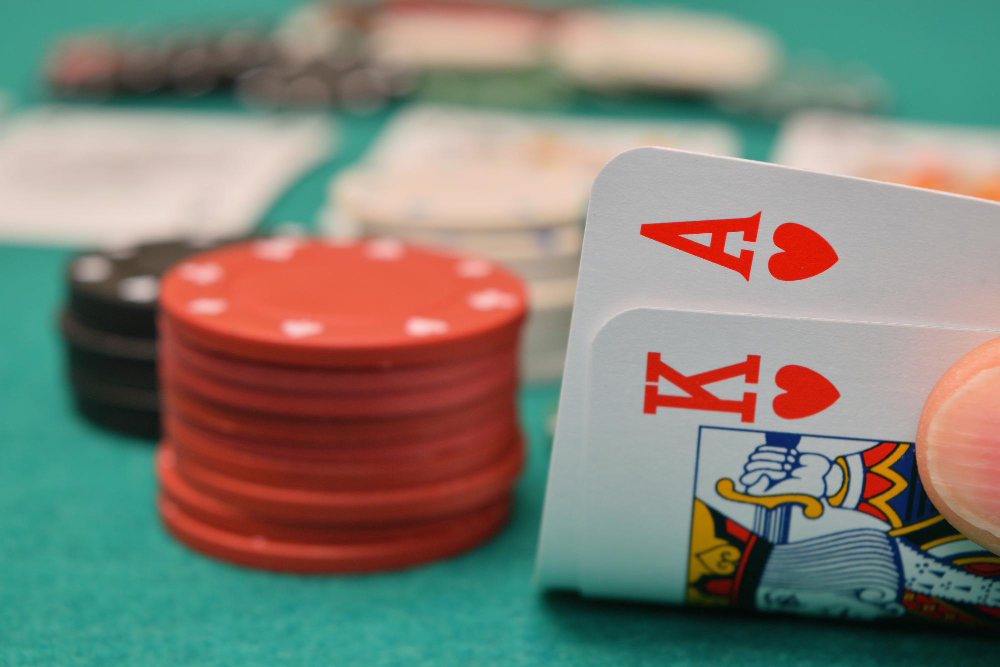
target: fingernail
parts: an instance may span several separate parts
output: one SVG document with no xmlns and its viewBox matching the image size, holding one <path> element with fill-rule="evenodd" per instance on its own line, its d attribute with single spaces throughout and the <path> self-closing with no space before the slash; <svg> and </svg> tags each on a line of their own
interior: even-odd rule
<svg viewBox="0 0 1000 667">
<path fill-rule="evenodd" d="M 980 372 L 942 403 L 928 427 L 925 455 L 927 472 L 931 483 L 943 502 L 954 512 L 976 527 L 1000 537 L 1000 368 L 992 368 Z"/>
</svg>

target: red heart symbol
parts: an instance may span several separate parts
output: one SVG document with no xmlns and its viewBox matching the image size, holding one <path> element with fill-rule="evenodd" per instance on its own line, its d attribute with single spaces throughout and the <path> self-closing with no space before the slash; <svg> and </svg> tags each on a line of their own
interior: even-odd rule
<svg viewBox="0 0 1000 667">
<path fill-rule="evenodd" d="M 810 228 L 797 223 L 787 222 L 778 226 L 773 235 L 773 243 L 783 250 L 771 256 L 768 263 L 768 269 L 772 276 L 781 281 L 796 281 L 816 276 L 833 266 L 840 259 L 832 246 L 819 234 Z"/>
<path fill-rule="evenodd" d="M 784 419 L 799 419 L 819 413 L 829 407 L 840 398 L 840 394 L 836 387 L 822 375 L 806 367 L 797 365 L 786 365 L 779 369 L 775 376 L 775 384 L 785 392 L 775 397 L 772 404 L 775 414 Z"/>
</svg>

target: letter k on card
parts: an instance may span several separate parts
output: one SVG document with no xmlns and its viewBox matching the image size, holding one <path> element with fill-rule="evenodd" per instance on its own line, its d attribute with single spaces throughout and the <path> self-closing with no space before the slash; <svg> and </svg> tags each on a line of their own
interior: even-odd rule
<svg viewBox="0 0 1000 667">
<path fill-rule="evenodd" d="M 747 385 L 758 385 L 761 361 L 760 355 L 747 355 L 745 360 L 725 367 L 710 369 L 691 375 L 684 375 L 665 362 L 660 352 L 648 352 L 646 365 L 643 413 L 655 415 L 660 408 L 673 408 L 738 413 L 743 422 L 754 423 L 757 406 L 757 392 L 745 391 L 738 397 L 725 397 L 712 393 L 706 386 L 727 379 L 741 377 Z M 774 414 L 783 419 L 799 419 L 817 414 L 828 408 L 840 398 L 840 392 L 828 379 L 818 372 L 802 365 L 783 365 L 774 376 L 774 383 L 781 392 L 771 401 Z M 676 388 L 670 393 L 661 393 L 658 383 L 662 377 Z"/>
<path fill-rule="evenodd" d="M 640 225 L 641 235 L 738 273 L 750 281 L 755 249 L 741 248 L 737 255 L 725 252 L 730 234 L 738 235 L 742 241 L 756 246 L 762 212 L 745 218 L 736 218 L 650 223 Z M 776 227 L 771 240 L 778 251 L 772 254 L 768 262 L 768 272 L 778 281 L 795 281 L 810 278 L 830 269 L 839 259 L 837 253 L 824 237 L 807 226 L 792 222 L 785 222 Z M 705 234 L 711 236 L 708 244 L 701 243 L 690 237 Z"/>
<path fill-rule="evenodd" d="M 941 373 L 957 357 L 998 334 L 994 331 L 661 309 L 638 308 L 624 311 L 602 326 L 591 349 L 586 411 L 581 418 L 589 425 L 588 443 L 607 446 L 612 457 L 646 442 L 652 451 L 661 446 L 675 452 L 696 441 L 698 427 L 741 428 L 812 433 L 851 438 L 869 434 L 912 442 L 924 400 Z"/>
</svg>

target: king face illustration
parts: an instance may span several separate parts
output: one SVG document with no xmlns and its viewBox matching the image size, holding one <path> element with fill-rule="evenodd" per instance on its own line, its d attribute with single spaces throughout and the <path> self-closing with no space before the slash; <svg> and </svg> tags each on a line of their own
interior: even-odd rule
<svg viewBox="0 0 1000 667">
<path fill-rule="evenodd" d="M 920 482 L 912 444 L 779 433 L 705 428 L 699 440 L 699 468 L 693 512 L 687 598 L 690 603 L 733 606 L 848 618 L 922 616 L 969 625 L 1000 625 L 1000 560 L 960 534 L 934 508 Z M 727 461 L 735 468 L 731 477 L 718 474 Z"/>
</svg>

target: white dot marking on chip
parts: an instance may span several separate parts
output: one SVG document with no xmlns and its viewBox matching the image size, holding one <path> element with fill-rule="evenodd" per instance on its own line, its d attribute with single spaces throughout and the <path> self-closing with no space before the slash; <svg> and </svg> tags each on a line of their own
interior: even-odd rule
<svg viewBox="0 0 1000 667">
<path fill-rule="evenodd" d="M 158 295 L 159 287 L 159 280 L 154 275 L 140 275 L 127 278 L 120 281 L 118 285 L 118 293 L 124 300 L 140 303 L 154 303 Z"/>
<path fill-rule="evenodd" d="M 217 315 L 226 311 L 228 307 L 228 303 L 225 299 L 204 297 L 194 299 L 188 303 L 188 311 L 197 315 Z"/>
<path fill-rule="evenodd" d="M 365 246 L 365 254 L 371 259 L 382 261 L 396 261 L 402 258 L 405 252 L 405 246 L 400 240 L 389 238 L 382 238 L 369 241 Z"/>
<path fill-rule="evenodd" d="M 76 260 L 73 267 L 73 275 L 76 280 L 83 282 L 99 282 L 105 280 L 110 276 L 112 269 L 112 265 L 111 261 L 104 257 L 97 255 L 87 255 Z"/>
<path fill-rule="evenodd" d="M 297 339 L 318 335 L 324 331 L 324 326 L 320 323 L 315 321 L 302 319 L 303 320 L 283 320 L 280 326 L 282 332 L 290 338 Z"/>
<path fill-rule="evenodd" d="M 489 288 L 479 291 L 470 293 L 468 298 L 469 306 L 476 310 L 484 311 L 515 308 L 520 304 L 520 300 L 516 294 L 493 288 Z"/>
<path fill-rule="evenodd" d="M 437 334 L 444 334 L 449 330 L 449 326 L 447 322 L 442 320 L 416 316 L 408 319 L 405 324 L 405 330 L 408 335 L 416 337 L 424 337 Z"/>
<path fill-rule="evenodd" d="M 278 262 L 284 262 L 290 260 L 295 254 L 302 243 L 299 239 L 288 237 L 275 238 L 260 240 L 254 243 L 254 253 L 257 258 L 267 261 Z"/>
<path fill-rule="evenodd" d="M 484 259 L 462 259 L 455 268 L 456 273 L 463 278 L 484 278 L 493 272 L 493 265 Z"/>
<path fill-rule="evenodd" d="M 464 259 L 459 261 L 456 267 L 456 271 L 459 276 L 465 278 L 482 278 L 488 276 L 493 270 L 493 265 L 488 261 L 481 259 Z"/>
<path fill-rule="evenodd" d="M 178 267 L 179 275 L 182 279 L 196 284 L 202 286 L 210 285 L 219 281 L 224 276 L 224 270 L 222 266 L 214 262 L 185 262 Z"/>
</svg>

